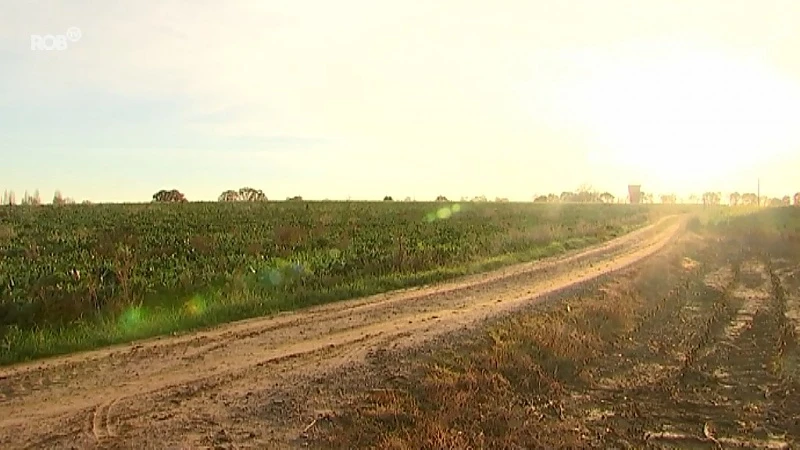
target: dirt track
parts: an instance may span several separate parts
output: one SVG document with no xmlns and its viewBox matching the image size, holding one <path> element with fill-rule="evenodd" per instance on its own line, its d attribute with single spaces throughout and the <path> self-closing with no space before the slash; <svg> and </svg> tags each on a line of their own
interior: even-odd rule
<svg viewBox="0 0 800 450">
<path fill-rule="evenodd" d="M 470 325 L 551 293 L 630 265 L 658 251 L 677 235 L 685 223 L 681 218 L 672 217 L 605 244 L 561 257 L 515 266 L 438 285 L 332 304 L 298 312 L 241 322 L 190 335 L 165 338 L 13 367 L 0 369 L 0 447 L 5 448 L 193 448 L 220 445 L 235 447 L 271 447 L 288 444 L 288 439 L 303 432 L 303 425 L 288 418 L 309 407 L 286 399 L 285 393 L 294 389 L 304 380 L 313 379 L 378 351 L 404 346 L 414 346 L 435 336 Z"/>
</svg>

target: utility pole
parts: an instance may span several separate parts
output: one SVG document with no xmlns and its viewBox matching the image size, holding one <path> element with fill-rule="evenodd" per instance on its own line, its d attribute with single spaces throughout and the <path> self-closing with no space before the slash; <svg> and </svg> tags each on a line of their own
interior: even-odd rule
<svg viewBox="0 0 800 450">
<path fill-rule="evenodd" d="M 757 191 L 757 204 L 760 209 L 760 202 L 761 198 L 760 193 L 760 178 L 758 178 Z"/>
</svg>

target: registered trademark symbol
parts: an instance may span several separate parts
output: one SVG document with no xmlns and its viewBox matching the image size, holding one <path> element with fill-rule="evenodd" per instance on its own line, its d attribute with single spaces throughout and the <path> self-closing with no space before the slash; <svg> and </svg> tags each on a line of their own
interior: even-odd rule
<svg viewBox="0 0 800 450">
<path fill-rule="evenodd" d="M 71 27 L 67 30 L 66 34 L 67 38 L 71 41 L 74 42 L 78 41 L 81 38 L 82 34 L 80 28 L 76 27 Z"/>
</svg>

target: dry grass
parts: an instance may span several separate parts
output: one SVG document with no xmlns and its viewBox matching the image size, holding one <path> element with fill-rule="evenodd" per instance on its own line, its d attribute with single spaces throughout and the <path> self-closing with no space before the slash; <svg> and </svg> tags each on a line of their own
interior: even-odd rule
<svg viewBox="0 0 800 450">
<path fill-rule="evenodd" d="M 560 399 L 568 392 L 567 386 L 592 384 L 592 375 L 588 368 L 595 363 L 623 336 L 631 330 L 642 305 L 635 293 L 625 283 L 617 281 L 604 285 L 599 294 L 588 297 L 577 296 L 564 303 L 554 304 L 544 310 L 505 319 L 490 327 L 484 334 L 420 364 L 412 382 L 361 394 L 357 411 L 342 416 L 335 422 L 333 431 L 324 437 L 325 444 L 339 448 L 368 446 L 381 449 L 545 448 L 557 443 L 561 447 L 580 447 L 583 443 L 579 420 L 565 415 Z"/>
</svg>

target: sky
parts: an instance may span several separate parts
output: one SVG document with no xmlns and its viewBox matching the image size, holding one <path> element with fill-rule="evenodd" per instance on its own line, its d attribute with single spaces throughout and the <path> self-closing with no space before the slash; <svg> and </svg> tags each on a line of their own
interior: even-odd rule
<svg viewBox="0 0 800 450">
<path fill-rule="evenodd" d="M 65 196 L 99 202 L 147 202 L 157 190 L 177 188 L 190 200 L 213 200 L 224 190 L 250 186 L 263 190 L 271 200 L 300 195 L 308 199 L 381 199 L 385 195 L 422 200 L 479 196 L 529 200 L 536 194 L 574 190 L 583 184 L 624 197 L 628 184 L 641 184 L 644 192 L 688 194 L 709 191 L 754 191 L 760 177 L 763 195 L 780 196 L 800 191 L 800 29 L 800 1 L 740 0 L 469 1 L 458 0 L 383 2 L 371 0 L 309 1 L 171 1 L 6 0 L 0 6 L 0 189 L 40 191 L 46 201 L 58 188 Z M 63 50 L 44 50 L 36 44 L 42 35 L 69 35 Z"/>
</svg>

